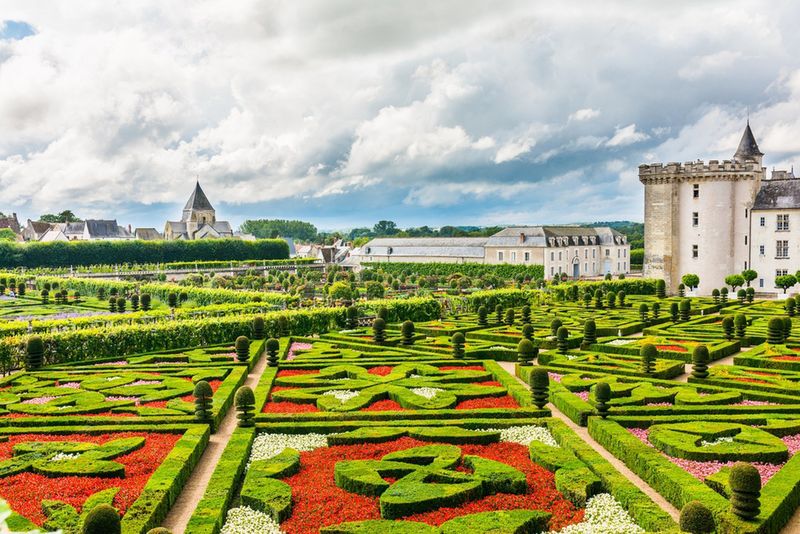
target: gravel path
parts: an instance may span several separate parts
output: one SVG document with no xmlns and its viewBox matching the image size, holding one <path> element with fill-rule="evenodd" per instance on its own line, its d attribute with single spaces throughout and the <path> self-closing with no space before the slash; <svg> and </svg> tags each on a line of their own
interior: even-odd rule
<svg viewBox="0 0 800 534">
<path fill-rule="evenodd" d="M 208 445 L 186 484 L 162 525 L 174 534 L 183 534 L 191 516 L 194 512 L 197 504 L 204 494 L 213 472 L 237 424 L 235 407 L 232 406 L 222 421 L 216 433 L 212 434 Z M 248 375 L 245 384 L 255 389 L 266 367 L 266 358 L 263 354 L 260 360 Z"/>
</svg>

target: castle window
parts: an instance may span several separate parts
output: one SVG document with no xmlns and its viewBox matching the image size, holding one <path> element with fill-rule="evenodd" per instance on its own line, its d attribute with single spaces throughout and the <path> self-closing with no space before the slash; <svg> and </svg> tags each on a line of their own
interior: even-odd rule
<svg viewBox="0 0 800 534">
<path fill-rule="evenodd" d="M 764 254 L 765 256 L 765 247 L 764 245 L 760 245 L 759 248 L 759 254 L 763 256 Z"/>
<path fill-rule="evenodd" d="M 748 216 L 748 210 L 749 209 L 745 208 L 745 218 L 749 217 Z"/>
<path fill-rule="evenodd" d="M 588 271 L 588 263 L 584 263 L 584 273 L 587 273 Z"/>
<path fill-rule="evenodd" d="M 529 262 L 530 260 L 530 252 L 524 252 L 524 260 L 525 262 Z"/>
<path fill-rule="evenodd" d="M 748 237 L 746 234 L 744 237 L 744 244 L 747 245 L 748 243 Z"/>
<path fill-rule="evenodd" d="M 760 217 L 760 225 L 761 227 L 765 227 L 765 217 Z"/>
<path fill-rule="evenodd" d="M 776 243 L 776 258 L 789 258 L 789 251 L 788 240 L 778 240 Z"/>
<path fill-rule="evenodd" d="M 699 223 L 699 213 L 697 212 L 693 212 L 692 215 L 692 226 L 697 227 Z"/>
<path fill-rule="evenodd" d="M 695 259 L 699 257 L 699 250 L 698 245 L 694 244 L 696 245 L 692 245 L 692 258 L 696 258 Z"/>
<path fill-rule="evenodd" d="M 511 253 L 511 260 L 512 262 L 516 262 L 516 253 L 517 252 L 513 251 Z"/>
<path fill-rule="evenodd" d="M 504 260 L 504 252 L 502 251 L 498 251 L 497 254 L 497 258 L 499 262 L 503 262 Z"/>
<path fill-rule="evenodd" d="M 693 198 L 699 198 L 699 184 L 693 184 Z"/>
<path fill-rule="evenodd" d="M 551 251 L 551 261 L 554 261 L 554 252 Z"/>
<path fill-rule="evenodd" d="M 558 260 L 561 261 L 562 259 L 562 252 L 559 252 L 558 256 Z"/>
<path fill-rule="evenodd" d="M 764 280 L 765 279 L 761 278 L 759 280 L 759 287 L 762 288 L 764 287 Z"/>
<path fill-rule="evenodd" d="M 777 214 L 777 224 L 776 231 L 789 231 L 789 214 Z"/>
</svg>

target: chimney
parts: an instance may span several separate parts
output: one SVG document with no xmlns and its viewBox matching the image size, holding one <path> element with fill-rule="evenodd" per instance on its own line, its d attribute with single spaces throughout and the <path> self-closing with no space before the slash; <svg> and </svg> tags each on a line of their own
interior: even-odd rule
<svg viewBox="0 0 800 534">
<path fill-rule="evenodd" d="M 519 235 L 519 242 L 520 244 L 524 244 L 525 240 L 525 233 L 521 232 Z"/>
<path fill-rule="evenodd" d="M 132 230 L 131 225 L 132 224 L 128 224 L 127 227 L 129 233 L 131 233 Z"/>
</svg>

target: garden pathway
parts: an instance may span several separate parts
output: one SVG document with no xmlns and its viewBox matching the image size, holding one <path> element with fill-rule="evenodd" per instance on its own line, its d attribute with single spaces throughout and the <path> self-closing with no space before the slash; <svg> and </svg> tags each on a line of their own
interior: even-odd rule
<svg viewBox="0 0 800 534">
<path fill-rule="evenodd" d="M 211 435 L 208 445 L 191 475 L 162 525 L 174 534 L 184 534 L 190 518 L 205 492 L 214 470 L 231 436 L 237 425 L 236 411 L 234 406 L 231 406 L 216 432 Z M 255 389 L 266 367 L 266 357 L 263 355 L 246 378 L 245 385 Z"/>
<path fill-rule="evenodd" d="M 679 510 L 665 499 L 636 474 L 629 469 L 626 465 L 611 454 L 590 435 L 587 428 L 579 426 L 571 420 L 556 407 L 552 404 L 548 404 L 548 408 L 551 410 L 553 417 L 557 418 L 562 421 L 587 444 L 588 444 L 605 459 L 619 472 L 632 482 L 655 503 L 672 517 L 677 522 L 679 518 Z M 530 387 L 515 374 L 515 362 L 498 362 L 507 372 L 516 377 L 518 381 L 528 388 Z"/>
</svg>

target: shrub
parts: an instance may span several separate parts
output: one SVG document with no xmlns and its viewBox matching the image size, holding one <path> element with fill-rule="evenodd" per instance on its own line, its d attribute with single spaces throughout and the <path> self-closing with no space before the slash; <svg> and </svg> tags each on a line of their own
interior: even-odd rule
<svg viewBox="0 0 800 534">
<path fill-rule="evenodd" d="M 276 321 L 276 326 L 277 336 L 284 337 L 289 335 L 290 331 L 288 319 L 284 316 L 280 316 Z"/>
<path fill-rule="evenodd" d="M 741 275 L 746 283 L 747 286 L 750 287 L 750 283 L 757 278 L 758 275 L 756 271 L 751 269 L 747 269 L 742 271 Z"/>
<path fill-rule="evenodd" d="M 47 289 L 43 289 L 40 294 L 41 298 L 43 304 L 47 305 L 49 302 L 49 292 Z"/>
<path fill-rule="evenodd" d="M 679 318 L 679 307 L 678 303 L 674 302 L 673 301 L 670 305 L 670 311 L 671 319 L 674 323 L 678 322 Z"/>
<path fill-rule="evenodd" d="M 530 324 L 526 324 L 524 325 L 523 325 L 521 333 L 522 333 L 523 338 L 533 341 L 534 327 Z"/>
<path fill-rule="evenodd" d="M 522 307 L 521 312 L 521 320 L 523 324 L 529 324 L 531 321 L 531 307 L 528 305 L 526 305 Z"/>
<path fill-rule="evenodd" d="M 678 286 L 678 296 L 682 298 L 685 297 L 685 285 L 682 283 L 681 282 Z"/>
<path fill-rule="evenodd" d="M 255 398 L 253 390 L 246 385 L 241 387 L 236 391 L 235 398 L 235 404 L 237 412 L 238 426 L 241 427 L 253 427 L 255 424 L 254 420 Z"/>
<path fill-rule="evenodd" d="M 617 293 L 617 299 L 620 307 L 624 307 L 625 305 L 626 293 L 623 289 Z"/>
<path fill-rule="evenodd" d="M 691 534 L 710 534 L 714 532 L 716 528 L 712 512 L 703 504 L 699 501 L 695 500 L 689 502 L 682 508 L 680 513 L 679 524 L 681 531 L 687 532 Z"/>
<path fill-rule="evenodd" d="M 200 380 L 195 385 L 193 393 L 195 400 L 195 421 L 202 423 L 210 423 L 212 419 L 212 403 L 213 391 L 208 382 L 204 380 Z"/>
<path fill-rule="evenodd" d="M 584 293 L 583 298 L 584 305 L 587 309 L 589 307 L 592 299 L 592 294 L 588 291 Z"/>
<path fill-rule="evenodd" d="M 733 336 L 734 322 L 734 318 L 730 316 L 725 316 L 722 320 L 722 327 L 726 340 L 730 341 Z"/>
<path fill-rule="evenodd" d="M 505 319 L 504 321 L 507 326 L 513 326 L 515 321 L 515 312 L 513 308 L 509 308 L 505 313 Z"/>
<path fill-rule="evenodd" d="M 685 299 L 680 302 L 679 307 L 680 321 L 684 322 L 689 320 L 691 309 L 691 303 L 689 299 Z"/>
<path fill-rule="evenodd" d="M 547 404 L 549 396 L 549 376 L 547 370 L 541 367 L 537 367 L 532 370 L 530 377 L 530 384 L 532 395 L 532 402 L 537 408 L 542 409 Z"/>
<path fill-rule="evenodd" d="M 741 287 L 745 284 L 745 280 L 743 276 L 738 274 L 734 274 L 725 277 L 724 281 L 726 285 L 730 286 L 735 291 L 737 287 Z"/>
<path fill-rule="evenodd" d="M 112 296 L 113 297 L 110 297 L 108 301 L 109 303 L 109 308 L 108 308 L 110 313 L 116 313 L 117 311 L 117 306 L 118 300 L 116 297 Z"/>
<path fill-rule="evenodd" d="M 617 293 L 613 291 L 609 291 L 606 296 L 607 304 L 608 307 L 612 309 L 616 307 L 617 301 Z"/>
<path fill-rule="evenodd" d="M 665 298 L 666 296 L 666 282 L 662 279 L 660 279 L 656 281 L 656 296 L 661 299 Z"/>
<path fill-rule="evenodd" d="M 557 338 L 557 349 L 560 354 L 566 354 L 568 350 L 568 340 L 569 332 L 567 328 L 563 326 L 558 328 L 556 336 Z"/>
<path fill-rule="evenodd" d="M 605 420 L 609 412 L 609 403 L 611 399 L 611 390 L 610 385 L 606 382 L 599 382 L 595 387 L 595 391 L 596 407 L 598 415 Z"/>
<path fill-rule="evenodd" d="M 478 320 L 478 325 L 484 327 L 488 326 L 487 318 L 488 314 L 487 308 L 484 306 L 479 306 L 477 310 Z"/>
<path fill-rule="evenodd" d="M 730 500 L 732 512 L 743 519 L 754 519 L 760 512 L 760 502 L 761 478 L 757 469 L 749 463 L 741 462 L 737 462 L 731 469 L 729 475 L 729 484 L 731 492 Z"/>
<path fill-rule="evenodd" d="M 501 304 L 497 304 L 495 307 L 495 321 L 497 325 L 502 324 L 503 320 L 503 312 L 504 308 Z"/>
<path fill-rule="evenodd" d="M 137 312 L 138 311 L 140 306 L 139 307 L 140 300 L 138 295 L 137 294 L 133 294 L 130 298 L 131 306 L 131 308 L 133 312 Z"/>
<path fill-rule="evenodd" d="M 141 307 L 143 311 L 149 311 L 151 308 L 151 295 L 148 293 L 143 293 L 140 298 Z"/>
<path fill-rule="evenodd" d="M 641 366 L 641 371 L 646 374 L 652 374 L 654 370 L 654 364 L 658 355 L 658 351 L 654 344 L 647 343 L 643 345 L 640 350 Z"/>
<path fill-rule="evenodd" d="M 755 294 L 755 289 L 752 287 L 748 287 L 746 290 L 746 299 L 748 303 L 753 303 Z"/>
<path fill-rule="evenodd" d="M 401 327 L 402 345 L 412 345 L 414 341 L 415 330 L 415 326 L 413 322 L 409 320 L 407 320 L 402 323 Z"/>
<path fill-rule="evenodd" d="M 253 319 L 252 324 L 252 334 L 254 339 L 260 340 L 265 338 L 265 322 L 263 316 L 258 316 Z"/>
<path fill-rule="evenodd" d="M 279 342 L 276 338 L 271 338 L 266 341 L 265 346 L 265 350 L 267 354 L 267 360 L 268 366 L 273 367 L 277 367 L 279 358 L 278 356 L 279 348 Z"/>
<path fill-rule="evenodd" d="M 178 297 L 176 293 L 172 292 L 170 292 L 167 296 L 167 302 L 169 307 L 172 308 L 176 308 L 178 304 Z"/>
<path fill-rule="evenodd" d="M 695 274 L 690 273 L 686 274 L 682 277 L 682 283 L 691 290 L 695 289 L 699 286 L 700 278 Z"/>
<path fill-rule="evenodd" d="M 121 534 L 121 522 L 119 514 L 115 508 L 108 504 L 99 504 L 90 510 L 86 516 L 82 528 L 82 534 Z"/>
<path fill-rule="evenodd" d="M 648 324 L 648 318 L 649 308 L 647 304 L 645 303 L 641 303 L 639 307 L 639 311 L 640 319 L 644 324 Z"/>
<path fill-rule="evenodd" d="M 599 289 L 595 292 L 594 296 L 595 302 L 595 308 L 599 309 L 603 309 L 604 308 L 604 304 L 603 299 L 604 299 L 604 295 L 603 290 Z"/>
<path fill-rule="evenodd" d="M 734 319 L 736 335 L 737 338 L 742 339 L 744 338 L 746 334 L 747 324 L 747 320 L 745 314 L 737 314 Z"/>
<path fill-rule="evenodd" d="M 788 274 L 787 275 L 777 276 L 775 279 L 775 286 L 782 288 L 785 295 L 787 289 L 797 284 L 797 279 L 794 275 Z"/>
<path fill-rule="evenodd" d="M 784 342 L 788 340 L 791 335 L 792 331 L 792 319 L 789 317 L 783 317 L 783 334 Z"/>
<path fill-rule="evenodd" d="M 727 288 L 728 287 L 724 287 L 720 289 L 720 300 L 722 304 L 726 304 L 728 300 L 728 296 L 729 292 Z"/>
<path fill-rule="evenodd" d="M 44 346 L 42 338 L 38 336 L 32 336 L 27 340 L 26 347 L 26 370 L 34 370 L 42 367 L 44 355 Z"/>
<path fill-rule="evenodd" d="M 385 342 L 385 330 L 386 324 L 385 320 L 378 316 L 373 322 L 373 338 L 375 342 L 381 344 Z"/>
<path fill-rule="evenodd" d="M 597 339 L 596 334 L 596 322 L 592 319 L 587 319 L 584 323 L 583 340 L 583 344 L 587 347 L 596 343 Z"/>
<path fill-rule="evenodd" d="M 712 291 L 712 298 L 714 303 L 717 304 L 719 303 L 720 292 L 718 289 L 714 288 Z"/>
<path fill-rule="evenodd" d="M 559 329 L 560 328 L 561 328 L 563 324 L 561 320 L 556 318 L 552 320 L 550 324 L 551 332 L 553 336 L 556 336 Z"/>
<path fill-rule="evenodd" d="M 654 319 L 658 319 L 660 314 L 660 303 L 655 301 L 652 305 L 652 314 Z"/>
<path fill-rule="evenodd" d="M 126 310 L 126 300 L 124 297 L 121 297 L 117 298 L 117 311 L 120 313 L 124 313 Z"/>
<path fill-rule="evenodd" d="M 739 303 L 740 304 L 744 304 L 747 294 L 745 290 L 740 288 L 737 292 L 737 299 Z"/>
<path fill-rule="evenodd" d="M 523 338 L 517 345 L 518 362 L 520 366 L 526 366 L 531 365 L 535 358 L 537 350 L 532 341 Z"/>
<path fill-rule="evenodd" d="M 347 318 L 346 323 L 348 329 L 356 329 L 358 326 L 359 311 L 357 307 L 352 305 L 347 308 Z"/>
<path fill-rule="evenodd" d="M 365 285 L 365 294 L 368 299 L 380 299 L 384 298 L 385 292 L 383 284 L 379 282 L 375 281 L 368 281 Z"/>
<path fill-rule="evenodd" d="M 151 529 L 145 534 L 172 534 L 172 532 L 166 528 L 162 527 L 157 527 L 152 529 Z"/>
<path fill-rule="evenodd" d="M 704 345 L 699 345 L 694 348 L 692 356 L 693 368 L 691 373 L 694 378 L 704 379 L 709 376 L 708 369 L 708 365 L 710 358 L 708 348 Z"/>
<path fill-rule="evenodd" d="M 768 329 L 767 342 L 771 344 L 781 344 L 783 341 L 783 331 L 784 327 L 782 318 L 778 317 L 772 317 L 768 322 Z"/>
<path fill-rule="evenodd" d="M 236 359 L 240 362 L 245 362 L 249 360 L 250 354 L 250 341 L 248 337 L 244 336 L 238 336 L 235 341 L 235 347 Z"/>
<path fill-rule="evenodd" d="M 787 299 L 785 304 L 785 308 L 788 316 L 791 317 L 795 316 L 796 310 L 796 304 L 794 300 L 795 299 Z"/>
<path fill-rule="evenodd" d="M 451 338 L 451 342 L 453 346 L 453 351 L 452 351 L 454 359 L 463 359 L 465 356 L 465 335 L 461 332 L 455 332 Z"/>
</svg>

